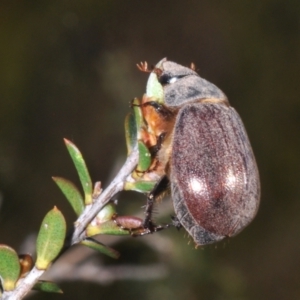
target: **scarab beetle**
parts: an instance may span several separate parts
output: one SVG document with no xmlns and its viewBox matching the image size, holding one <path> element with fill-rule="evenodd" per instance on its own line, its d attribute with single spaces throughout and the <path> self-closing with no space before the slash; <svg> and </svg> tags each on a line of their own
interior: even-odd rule
<svg viewBox="0 0 300 300">
<path fill-rule="evenodd" d="M 165 168 L 165 173 L 154 189 L 149 193 L 144 226 L 152 228 L 151 211 L 156 196 L 169 185 L 177 220 L 183 226 L 198 245 L 210 244 L 235 235 L 251 222 L 257 212 L 260 199 L 260 184 L 257 166 L 247 134 L 240 117 L 234 108 L 230 106 L 226 96 L 218 87 L 202 78 L 195 71 L 193 66 L 189 68 L 167 60 L 163 59 L 152 69 L 148 80 L 146 94 L 150 102 L 144 103 L 144 116 L 149 126 L 155 127 L 159 123 L 168 123 L 159 127 L 167 129 L 157 139 L 155 156 L 159 161 L 163 161 Z M 151 125 L 154 110 L 160 120 Z M 138 67 L 144 71 L 148 71 L 146 63 Z M 154 133 L 156 128 L 150 128 Z M 148 113 L 151 108 L 152 112 Z"/>
</svg>

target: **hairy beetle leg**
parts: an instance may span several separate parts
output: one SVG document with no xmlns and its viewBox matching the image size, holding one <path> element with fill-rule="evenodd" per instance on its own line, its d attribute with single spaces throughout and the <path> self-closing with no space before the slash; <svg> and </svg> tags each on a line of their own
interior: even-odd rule
<svg viewBox="0 0 300 300">
<path fill-rule="evenodd" d="M 155 199 L 153 194 L 151 192 L 150 194 L 147 198 L 147 202 L 145 210 L 145 218 L 143 223 L 143 227 L 146 229 L 150 229 L 148 230 L 152 231 L 152 220 L 151 222 L 152 214 L 153 210 L 154 202 Z"/>
<path fill-rule="evenodd" d="M 148 101 L 144 103 L 140 104 L 133 104 L 133 99 L 131 102 L 131 107 L 137 106 L 138 107 L 145 107 L 149 106 L 153 107 L 158 114 L 166 119 L 169 118 L 174 117 L 174 113 L 169 109 L 167 108 L 163 105 L 155 101 Z"/>
<path fill-rule="evenodd" d="M 131 236 L 136 237 L 142 236 L 155 233 L 156 232 L 161 231 L 170 227 L 173 224 L 157 225 L 156 225 L 151 222 L 151 228 L 146 228 L 142 227 L 131 231 Z"/>
<path fill-rule="evenodd" d="M 167 176 L 163 176 L 150 193 L 147 198 L 147 202 L 145 210 L 145 218 L 143 223 L 143 227 L 146 229 L 152 230 L 153 231 L 152 215 L 154 203 L 155 199 L 163 192 L 166 190 L 169 184 L 169 180 Z"/>
<path fill-rule="evenodd" d="M 119 216 L 115 215 L 113 219 L 116 225 L 123 230 L 124 230 L 128 231 L 131 236 L 136 237 L 154 233 L 165 229 L 170 227 L 173 224 L 160 225 L 156 225 L 151 221 L 150 220 L 149 225 L 146 229 L 143 225 L 143 220 L 137 217 L 131 216 Z"/>
<path fill-rule="evenodd" d="M 165 106 L 155 101 L 149 101 L 142 104 L 140 105 L 144 107 L 149 106 L 153 107 L 155 109 L 156 113 L 163 117 L 163 118 L 168 119 L 174 117 L 174 116 L 173 112 L 169 109 L 165 107 Z"/>
<path fill-rule="evenodd" d="M 164 132 L 158 136 L 157 139 L 157 143 L 153 146 L 150 147 L 149 150 L 153 158 L 154 157 L 155 157 L 159 150 L 161 149 L 162 145 L 163 142 L 166 135 L 166 133 Z"/>
</svg>

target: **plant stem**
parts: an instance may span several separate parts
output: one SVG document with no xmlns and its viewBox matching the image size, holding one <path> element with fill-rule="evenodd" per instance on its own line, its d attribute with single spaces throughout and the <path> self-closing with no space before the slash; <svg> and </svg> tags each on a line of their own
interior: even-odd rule
<svg viewBox="0 0 300 300">
<path fill-rule="evenodd" d="M 17 287 L 16 289 L 11 292 L 5 292 L 3 295 L 2 299 L 5 300 L 17 300 L 21 299 L 26 296 L 27 293 L 32 289 L 35 284 L 45 271 L 46 270 L 40 270 L 35 267 L 30 271 L 30 272 L 20 283 Z"/>
<path fill-rule="evenodd" d="M 85 230 L 88 225 L 98 213 L 111 199 L 115 195 L 119 192 L 123 190 L 125 181 L 130 175 L 133 170 L 136 166 L 138 161 L 138 152 L 137 147 L 135 147 L 116 176 L 106 189 L 95 199 L 93 205 L 87 207 L 77 220 L 74 226 L 75 227 L 72 235 L 71 242 L 67 247 L 80 242 L 85 238 Z M 32 288 L 38 280 L 46 270 L 38 270 L 35 266 L 26 277 L 20 282 L 18 286 L 14 291 L 8 292 L 3 293 L 1 300 L 18 300 L 23 298 Z"/>
<path fill-rule="evenodd" d="M 75 223 L 75 227 L 71 243 L 72 245 L 77 243 L 81 241 L 86 237 L 84 231 L 87 226 L 104 206 L 109 202 L 111 198 L 119 192 L 123 190 L 126 179 L 131 173 L 136 166 L 138 161 L 138 151 L 136 146 L 128 157 L 126 161 L 116 176 L 106 189 L 102 192 L 94 202 L 92 206 L 87 208 L 80 216 Z"/>
</svg>

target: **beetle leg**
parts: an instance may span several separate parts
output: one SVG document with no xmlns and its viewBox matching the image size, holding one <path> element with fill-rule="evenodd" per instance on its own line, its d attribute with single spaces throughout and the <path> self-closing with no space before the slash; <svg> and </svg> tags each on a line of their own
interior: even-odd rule
<svg viewBox="0 0 300 300">
<path fill-rule="evenodd" d="M 145 218 L 143 223 L 143 227 L 150 230 L 150 232 L 154 232 L 156 227 L 152 221 L 151 219 L 152 217 L 152 213 L 155 199 L 164 191 L 166 190 L 169 183 L 169 180 L 167 176 L 163 176 L 153 189 L 149 194 L 147 198 L 147 202 L 145 210 Z"/>
<path fill-rule="evenodd" d="M 131 101 L 131 107 L 135 106 L 142 107 L 150 106 L 154 108 L 156 112 L 157 113 L 163 117 L 167 119 L 168 118 L 170 118 L 174 116 L 173 112 L 169 109 L 167 108 L 163 105 L 155 101 L 149 101 L 142 104 L 133 104 L 133 101 Z"/>
<path fill-rule="evenodd" d="M 157 141 L 156 145 L 153 146 L 149 148 L 150 154 L 151 152 L 152 157 L 155 157 L 159 150 L 161 149 L 162 143 L 166 135 L 166 133 L 164 132 L 162 133 L 157 137 Z"/>
<path fill-rule="evenodd" d="M 153 224 L 151 219 L 152 217 L 152 213 L 154 204 L 154 200 L 155 200 L 154 196 L 151 191 L 147 198 L 147 202 L 145 210 L 145 218 L 143 223 L 143 227 L 146 229 L 150 229 L 148 230 L 153 231 L 154 224 Z"/>
<path fill-rule="evenodd" d="M 151 229 L 149 228 L 144 228 L 143 225 L 143 220 L 139 218 L 132 216 L 117 216 L 117 215 L 112 217 L 116 225 L 121 229 L 129 232 L 131 236 L 136 237 L 145 235 L 150 234 L 154 232 L 160 231 L 169 227 L 171 226 L 169 224 L 163 225 L 159 225 L 157 226 L 153 224 L 150 225 L 152 225 Z"/>
<path fill-rule="evenodd" d="M 154 225 L 152 222 L 152 227 L 150 228 L 146 228 L 140 227 L 142 228 L 135 229 L 130 232 L 131 236 L 136 237 L 147 235 L 156 232 L 166 229 L 170 227 L 170 224 L 162 225 Z"/>
<path fill-rule="evenodd" d="M 144 103 L 143 102 L 142 106 L 150 106 L 154 108 L 157 113 L 166 119 L 168 119 L 174 116 L 173 112 L 165 107 L 165 106 L 155 101 L 149 101 Z"/>
<path fill-rule="evenodd" d="M 144 175 L 143 174 L 152 172 L 157 169 L 160 163 L 161 162 L 157 159 L 156 158 L 157 154 L 161 148 L 163 142 L 166 135 L 165 131 L 158 136 L 156 138 L 157 142 L 154 146 L 150 146 L 149 149 L 148 149 L 151 156 L 152 160 L 150 167 L 149 166 L 148 170 L 140 170 L 136 169 L 135 172 L 138 174 Z"/>
</svg>

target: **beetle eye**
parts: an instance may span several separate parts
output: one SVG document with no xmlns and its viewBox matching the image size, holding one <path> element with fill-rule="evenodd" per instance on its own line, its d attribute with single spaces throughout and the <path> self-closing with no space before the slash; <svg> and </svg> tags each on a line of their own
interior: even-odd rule
<svg viewBox="0 0 300 300">
<path fill-rule="evenodd" d="M 170 78 L 169 82 L 170 84 L 176 82 L 178 78 L 179 77 L 173 77 L 171 78 Z"/>
<path fill-rule="evenodd" d="M 158 76 L 159 83 L 160 82 L 163 86 L 169 84 L 171 79 L 173 78 L 167 74 L 162 74 L 164 75 Z"/>
<path fill-rule="evenodd" d="M 164 86 L 164 85 L 171 84 L 175 82 L 179 79 L 184 77 L 187 75 L 171 76 L 168 74 L 164 74 L 160 76 L 159 75 L 158 79 L 160 83 Z"/>
</svg>

